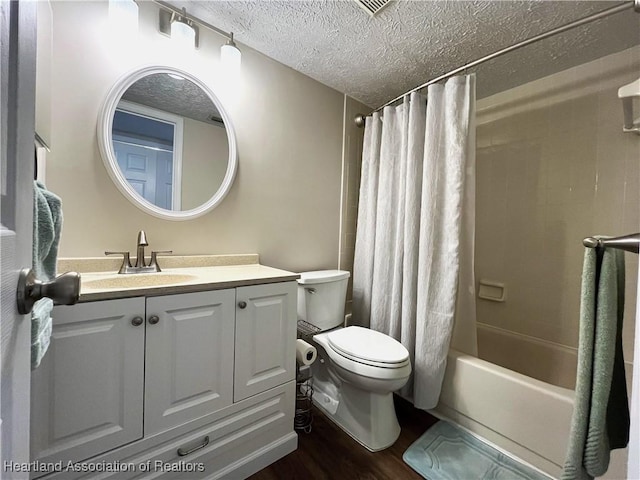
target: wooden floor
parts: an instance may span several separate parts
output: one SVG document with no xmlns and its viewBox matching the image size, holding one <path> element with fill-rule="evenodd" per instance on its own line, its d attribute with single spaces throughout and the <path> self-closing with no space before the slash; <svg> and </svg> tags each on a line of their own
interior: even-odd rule
<svg viewBox="0 0 640 480">
<path fill-rule="evenodd" d="M 250 480 L 268 480 L 297 479 L 312 480 L 317 479 L 340 480 L 398 480 L 423 479 L 402 461 L 402 456 L 405 450 L 432 425 L 437 422 L 436 418 L 423 411 L 415 409 L 411 404 L 395 396 L 397 416 L 402 430 L 399 438 L 393 446 L 380 452 L 373 453 L 368 451 L 324 416 L 321 412 L 314 408 L 314 418 L 312 430 L 309 434 L 300 431 L 298 449 L 275 463 L 252 476 Z"/>
</svg>

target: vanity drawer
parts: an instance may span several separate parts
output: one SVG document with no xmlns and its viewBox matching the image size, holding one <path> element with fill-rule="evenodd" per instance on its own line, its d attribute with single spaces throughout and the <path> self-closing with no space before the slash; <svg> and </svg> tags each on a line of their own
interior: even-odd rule
<svg viewBox="0 0 640 480">
<path fill-rule="evenodd" d="M 293 421 L 295 402 L 295 380 L 282 385 L 177 428 L 154 436 L 140 440 L 81 462 L 75 471 L 62 471 L 46 476 L 41 480 L 91 480 L 176 479 L 231 478 L 235 480 L 246 477 L 274 462 L 297 448 L 297 436 L 293 428 Z M 119 468 L 118 472 L 101 470 L 89 473 L 81 467 L 102 466 Z M 205 447 L 183 456 L 178 454 L 178 449 L 190 450 L 201 444 L 207 436 L 209 440 Z M 187 471 L 184 464 L 191 464 L 193 471 Z M 198 467 L 198 463 L 203 464 L 204 470 Z"/>
<path fill-rule="evenodd" d="M 295 382 L 290 382 L 259 395 L 261 399 L 258 404 L 252 399 L 246 402 L 246 407 L 179 438 L 153 452 L 153 456 L 143 460 L 137 459 L 136 463 L 150 462 L 151 473 L 141 473 L 136 478 L 159 478 L 175 480 L 179 479 L 190 480 L 209 478 L 243 478 L 242 467 L 271 445 L 282 443 L 293 444 L 293 448 L 275 458 L 266 458 L 261 461 L 264 467 L 294 449 L 297 444 L 297 438 L 293 430 L 293 414 L 295 402 Z"/>
</svg>

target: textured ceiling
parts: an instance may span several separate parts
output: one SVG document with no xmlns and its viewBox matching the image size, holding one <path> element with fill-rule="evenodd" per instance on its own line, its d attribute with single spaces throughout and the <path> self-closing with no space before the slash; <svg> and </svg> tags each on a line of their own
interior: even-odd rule
<svg viewBox="0 0 640 480">
<path fill-rule="evenodd" d="M 190 80 L 183 78 L 174 78 L 164 73 L 157 73 L 148 75 L 137 81 L 126 90 L 122 97 L 123 100 L 148 106 L 160 110 L 206 123 L 219 125 L 222 120 L 217 108 L 206 92 Z"/>
<path fill-rule="evenodd" d="M 174 6 L 187 7 L 187 12 L 227 31 L 233 31 L 238 41 L 372 107 L 376 107 L 414 87 L 475 59 L 535 35 L 621 3 L 617 1 L 419 1 L 395 0 L 372 19 L 352 0 L 230 1 L 191 1 L 171 1 Z M 478 98 L 482 97 L 640 43 L 640 14 L 627 10 L 623 12 L 506 55 L 478 68 Z"/>
</svg>

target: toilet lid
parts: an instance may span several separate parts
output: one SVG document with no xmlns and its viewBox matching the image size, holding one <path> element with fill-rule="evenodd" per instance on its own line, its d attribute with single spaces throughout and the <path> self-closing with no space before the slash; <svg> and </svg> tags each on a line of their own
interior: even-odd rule
<svg viewBox="0 0 640 480">
<path fill-rule="evenodd" d="M 391 368 L 403 366 L 407 362 L 409 355 L 405 347 L 394 339 L 382 333 L 361 327 L 352 326 L 350 327 L 338 329 L 329 333 L 327 337 L 330 346 L 338 353 L 349 358 L 365 363 L 372 363 Z"/>
</svg>

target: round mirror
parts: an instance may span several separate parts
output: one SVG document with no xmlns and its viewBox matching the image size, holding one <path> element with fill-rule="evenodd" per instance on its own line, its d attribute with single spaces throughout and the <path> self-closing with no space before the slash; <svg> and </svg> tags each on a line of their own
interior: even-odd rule
<svg viewBox="0 0 640 480">
<path fill-rule="evenodd" d="M 111 89 L 102 108 L 98 125 L 98 138 L 100 151 L 109 174 L 121 192 L 138 207 L 156 217 L 173 220 L 184 220 L 197 217 L 211 210 L 223 200 L 232 185 L 237 167 L 237 157 L 235 135 L 228 115 L 214 93 L 199 79 L 182 70 L 161 66 L 151 66 L 138 69 L 122 77 Z"/>
</svg>

